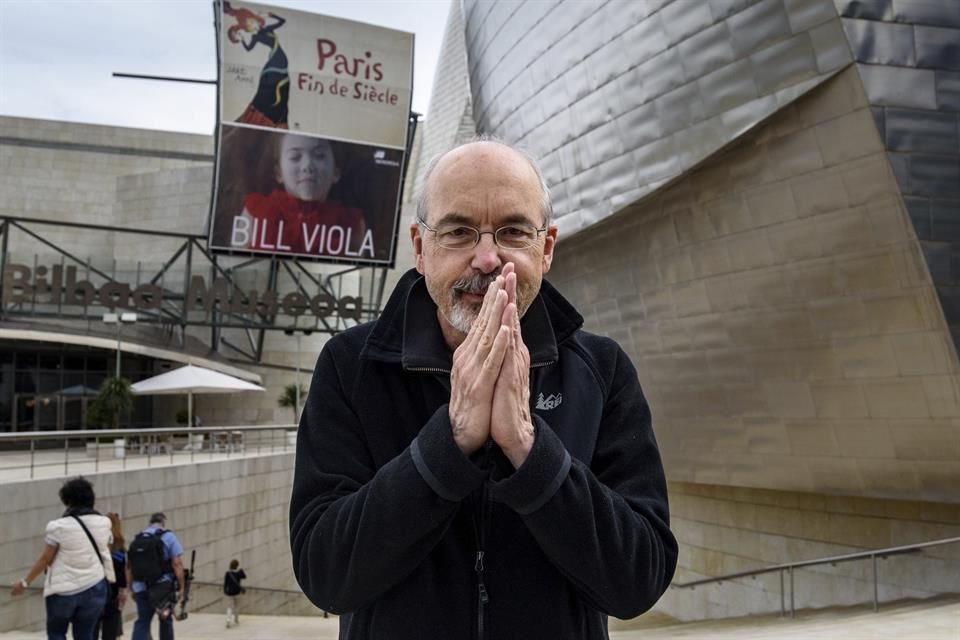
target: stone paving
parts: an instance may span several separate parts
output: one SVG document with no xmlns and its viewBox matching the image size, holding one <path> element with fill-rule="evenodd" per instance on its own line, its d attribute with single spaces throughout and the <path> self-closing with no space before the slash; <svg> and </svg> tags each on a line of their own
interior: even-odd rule
<svg viewBox="0 0 960 640">
<path fill-rule="evenodd" d="M 795 619 L 766 616 L 648 626 L 641 622 L 628 629 L 611 630 L 610 640 L 668 640 L 676 638 L 692 638 L 714 640 L 796 640 L 873 639 L 896 638 L 902 640 L 960 640 L 960 595 L 927 600 L 884 605 L 877 614 L 868 607 L 851 607 L 799 613 Z M 212 613 L 191 613 L 188 619 L 176 624 L 176 640 L 273 640 L 301 638 L 316 640 L 336 640 L 338 633 L 338 622 L 336 618 L 280 616 L 243 616 L 239 626 L 226 630 L 224 615 Z M 0 640 L 43 640 L 44 633 L 15 631 L 0 634 Z M 126 622 L 125 629 L 129 633 L 131 622 Z"/>
<path fill-rule="evenodd" d="M 0 452 L 0 483 L 49 478 L 65 478 L 70 476 L 187 464 L 191 464 L 286 452 L 293 454 L 294 448 L 279 441 L 272 443 L 268 441 L 259 446 L 255 445 L 239 450 L 229 449 L 192 451 L 188 449 L 164 450 L 149 454 L 126 450 L 122 459 L 114 458 L 113 449 L 102 449 L 97 458 L 88 456 L 84 448 L 71 448 L 66 456 L 62 449 L 39 451 L 33 454 L 29 452 Z"/>
</svg>

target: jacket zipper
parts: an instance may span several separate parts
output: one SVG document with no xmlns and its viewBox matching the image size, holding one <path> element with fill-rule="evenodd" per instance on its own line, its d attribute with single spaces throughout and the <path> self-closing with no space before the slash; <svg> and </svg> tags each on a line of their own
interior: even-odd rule
<svg viewBox="0 0 960 640">
<path fill-rule="evenodd" d="M 437 374 L 444 374 L 448 375 L 452 372 L 450 370 L 441 368 L 419 367 L 411 367 L 404 370 L 412 372 L 428 373 Z"/>
<path fill-rule="evenodd" d="M 421 373 L 442 374 L 450 375 L 451 371 L 449 369 L 425 367 L 412 367 L 404 369 L 407 371 Z M 529 368 L 532 369 L 552 365 L 553 361 L 543 361 L 545 362 L 531 363 Z"/>
<path fill-rule="evenodd" d="M 485 552 L 485 522 L 487 514 L 487 487 L 485 483 L 481 489 L 479 512 L 475 521 L 475 534 L 477 545 L 474 568 L 477 578 L 477 613 L 476 634 L 477 640 L 485 640 L 485 625 L 486 607 L 489 601 L 489 595 L 486 588 L 485 579 L 485 566 L 484 562 Z"/>
<path fill-rule="evenodd" d="M 484 529 L 487 505 L 487 487 L 485 483 L 481 490 L 478 518 L 474 520 L 477 549 L 475 556 L 474 570 L 477 576 L 477 610 L 476 633 L 477 640 L 485 640 L 485 619 L 486 607 L 489 602 L 489 597 L 484 578 L 485 570 Z M 449 375 L 451 371 L 443 368 L 420 367 L 409 367 L 408 371 L 412 372 Z M 554 363 L 548 361 L 530 364 L 530 369 L 547 366 Z M 489 448 L 489 442 L 484 446 Z"/>
<path fill-rule="evenodd" d="M 478 640 L 484 640 L 485 636 L 484 621 L 485 623 L 485 609 L 486 605 L 489 601 L 489 597 L 486 589 L 483 575 L 484 573 L 484 550 L 478 550 L 476 554 L 475 569 L 477 574 L 478 586 L 478 601 L 477 634 Z"/>
</svg>

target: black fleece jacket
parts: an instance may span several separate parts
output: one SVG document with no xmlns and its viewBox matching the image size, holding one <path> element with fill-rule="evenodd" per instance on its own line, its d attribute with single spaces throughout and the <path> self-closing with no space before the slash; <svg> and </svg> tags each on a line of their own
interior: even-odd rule
<svg viewBox="0 0 960 640">
<path fill-rule="evenodd" d="M 581 331 L 582 317 L 547 282 L 522 320 L 522 335 L 531 355 L 531 407 L 537 433 L 529 458 L 516 471 L 496 445 L 489 444 L 471 458 L 463 455 L 453 440 L 448 415 L 451 358 L 422 278 L 414 270 L 402 277 L 379 319 L 331 337 L 320 355 L 299 429 L 290 516 L 291 542 L 295 574 L 306 595 L 320 608 L 341 614 L 341 639 L 607 639 L 607 615 L 630 618 L 650 608 L 667 588 L 676 566 L 677 544 L 670 531 L 665 480 L 648 408 L 631 362 L 614 341 Z"/>
</svg>

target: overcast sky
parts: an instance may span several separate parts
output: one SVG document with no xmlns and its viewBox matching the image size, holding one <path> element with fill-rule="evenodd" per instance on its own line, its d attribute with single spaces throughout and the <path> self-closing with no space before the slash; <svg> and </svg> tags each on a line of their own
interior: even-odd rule
<svg viewBox="0 0 960 640">
<path fill-rule="evenodd" d="M 114 78 L 110 74 L 118 72 L 215 80 L 215 38 L 211 0 L 0 0 L 0 115 L 5 115 L 209 134 L 214 130 L 215 86 Z M 415 33 L 415 59 L 413 109 L 425 116 L 450 0 L 274 0 L 262 3 L 340 17 Z"/>
</svg>

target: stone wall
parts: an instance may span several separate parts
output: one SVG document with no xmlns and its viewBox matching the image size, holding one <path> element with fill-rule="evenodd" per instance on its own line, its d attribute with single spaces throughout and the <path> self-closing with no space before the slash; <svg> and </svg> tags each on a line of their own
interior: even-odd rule
<svg viewBox="0 0 960 640">
<path fill-rule="evenodd" d="M 681 483 L 669 484 L 672 527 L 682 545 L 675 582 L 683 582 L 778 564 L 826 557 L 960 536 L 960 507 L 953 504 L 871 499 Z M 773 573 L 687 589 L 670 588 L 655 609 L 682 620 L 716 618 L 780 612 L 781 602 L 779 573 Z M 878 560 L 878 595 L 881 603 L 906 598 L 921 598 L 960 591 L 960 543 Z M 850 605 L 870 606 L 873 600 L 872 562 L 865 560 L 795 570 L 795 604 L 798 609 Z M 786 610 L 790 607 L 789 577 L 784 575 Z"/>
</svg>

